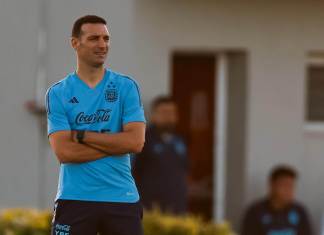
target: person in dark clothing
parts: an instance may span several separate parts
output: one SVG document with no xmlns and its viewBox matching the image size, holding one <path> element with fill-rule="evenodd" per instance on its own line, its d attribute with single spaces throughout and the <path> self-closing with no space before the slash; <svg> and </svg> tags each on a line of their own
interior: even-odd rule
<svg viewBox="0 0 324 235">
<path fill-rule="evenodd" d="M 269 178 L 270 191 L 268 197 L 255 203 L 249 207 L 244 217 L 242 227 L 241 235 L 313 235 L 312 229 L 310 224 L 310 220 L 304 207 L 294 200 L 295 185 L 297 176 L 297 172 L 293 169 L 287 166 L 277 166 L 272 172 Z"/>
<path fill-rule="evenodd" d="M 182 214 L 186 212 L 187 200 L 187 174 L 188 162 L 186 146 L 183 139 L 176 133 L 175 128 L 178 120 L 177 107 L 174 101 L 169 97 L 162 96 L 155 99 L 152 104 L 152 109 L 151 122 L 146 132 L 146 141 L 142 153 L 135 156 L 133 164 L 133 174 L 141 196 L 141 201 L 146 209 L 151 209 L 157 207 L 162 211 L 177 214 Z"/>
</svg>

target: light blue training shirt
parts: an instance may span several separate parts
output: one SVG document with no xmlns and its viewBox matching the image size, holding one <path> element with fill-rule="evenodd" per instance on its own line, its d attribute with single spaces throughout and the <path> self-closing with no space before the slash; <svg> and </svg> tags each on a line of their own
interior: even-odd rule
<svg viewBox="0 0 324 235">
<path fill-rule="evenodd" d="M 144 112 L 138 85 L 133 79 L 107 69 L 106 68 L 104 78 L 92 89 L 74 73 L 70 74 L 62 80 L 56 83 L 49 88 L 46 95 L 46 105 L 48 124 L 48 135 L 58 131 L 69 130 L 79 130 L 94 131 L 104 133 L 117 133 L 122 131 L 123 125 L 132 122 L 145 122 Z M 60 170 L 57 195 L 56 199 L 110 202 L 120 202 L 133 203 L 139 201 L 139 195 L 131 173 L 130 154 L 126 154 L 121 156 L 108 156 L 98 160 L 81 163 L 65 163 L 60 165 Z"/>
</svg>

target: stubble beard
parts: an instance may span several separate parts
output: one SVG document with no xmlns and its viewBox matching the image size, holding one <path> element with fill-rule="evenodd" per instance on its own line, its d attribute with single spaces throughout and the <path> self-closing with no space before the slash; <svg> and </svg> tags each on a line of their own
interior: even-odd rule
<svg viewBox="0 0 324 235">
<path fill-rule="evenodd" d="M 98 68 L 100 68 L 104 66 L 104 62 L 100 62 L 100 63 L 93 62 L 91 65 L 91 67 Z"/>
</svg>

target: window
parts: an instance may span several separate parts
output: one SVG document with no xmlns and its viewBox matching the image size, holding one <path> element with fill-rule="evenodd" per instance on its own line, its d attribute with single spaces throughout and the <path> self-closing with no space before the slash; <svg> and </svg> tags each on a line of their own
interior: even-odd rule
<svg viewBox="0 0 324 235">
<path fill-rule="evenodd" d="M 315 52 L 309 54 L 309 62 L 307 66 L 307 76 L 306 87 L 307 91 L 306 93 L 307 97 L 306 102 L 306 122 L 324 122 L 324 53 L 313 53 Z"/>
</svg>

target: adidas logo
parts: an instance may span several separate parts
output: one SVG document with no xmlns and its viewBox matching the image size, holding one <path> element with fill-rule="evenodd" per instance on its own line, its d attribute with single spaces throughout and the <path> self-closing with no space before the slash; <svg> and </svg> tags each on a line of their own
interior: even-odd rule
<svg viewBox="0 0 324 235">
<path fill-rule="evenodd" d="M 71 103 L 79 103 L 79 102 L 76 97 L 74 97 L 68 102 Z"/>
</svg>

